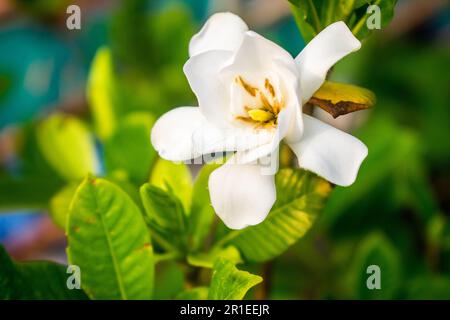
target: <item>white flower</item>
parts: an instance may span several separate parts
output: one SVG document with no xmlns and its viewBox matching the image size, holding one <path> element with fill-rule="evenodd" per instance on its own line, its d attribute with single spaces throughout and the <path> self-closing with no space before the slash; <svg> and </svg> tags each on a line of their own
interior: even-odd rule
<svg viewBox="0 0 450 320">
<path fill-rule="evenodd" d="M 163 115 L 154 125 L 151 136 L 152 143 L 162 158 L 174 161 L 183 161 L 214 152 L 225 151 L 235 151 L 234 155 L 222 166 L 214 171 L 209 177 L 209 188 L 212 205 L 219 216 L 229 228 L 239 229 L 262 222 L 269 212 L 276 198 L 276 192 L 273 174 L 262 174 L 260 160 L 272 155 L 277 159 L 277 147 L 283 138 L 297 156 L 300 167 L 314 172 L 337 185 L 348 186 L 354 182 L 361 163 L 367 154 L 367 147 L 359 140 L 302 112 L 302 105 L 307 102 L 324 81 L 328 70 L 339 60 L 348 54 L 359 49 L 361 45 L 343 22 L 333 23 L 316 36 L 295 59 L 281 47 L 250 30 L 238 16 L 230 13 L 217 13 L 209 19 L 199 33 L 192 37 L 189 47 L 190 57 L 183 68 L 192 89 L 198 98 L 199 107 L 179 107 Z"/>
</svg>

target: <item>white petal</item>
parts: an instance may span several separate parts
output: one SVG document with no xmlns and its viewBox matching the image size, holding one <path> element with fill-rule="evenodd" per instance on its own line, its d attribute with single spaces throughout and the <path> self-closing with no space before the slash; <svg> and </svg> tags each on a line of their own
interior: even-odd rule
<svg viewBox="0 0 450 320">
<path fill-rule="evenodd" d="M 154 147 L 162 158 L 173 161 L 182 161 L 194 158 L 202 155 L 198 150 L 197 152 L 192 138 L 196 130 L 207 126 L 207 122 L 200 112 L 199 107 L 179 107 L 168 112 L 159 118 L 153 127 L 151 133 L 151 141 Z"/>
<path fill-rule="evenodd" d="M 191 57 L 184 66 L 184 71 L 191 87 L 197 97 L 202 114 L 210 121 L 219 126 L 226 126 L 230 116 L 229 107 L 230 95 L 229 84 L 228 86 L 221 81 L 219 74 L 222 69 L 231 62 L 233 53 L 229 51 L 222 51 L 210 51 Z"/>
<path fill-rule="evenodd" d="M 266 144 L 272 140 L 272 133 L 265 131 L 254 131 L 251 127 L 239 129 L 232 128 L 226 129 L 217 127 L 208 122 L 197 107 L 179 107 L 168 112 L 159 118 L 152 129 L 151 140 L 154 147 L 158 152 L 162 158 L 173 161 L 182 161 L 192 159 L 210 153 L 224 151 L 238 151 L 251 149 Z"/>
<path fill-rule="evenodd" d="M 211 201 L 215 211 L 225 224 L 227 226 L 232 229 L 241 229 L 251 225 L 255 225 L 260 223 L 266 218 L 276 199 L 276 193 L 274 175 L 264 175 L 259 165 L 252 165 L 234 164 L 233 157 L 222 166 L 211 173 L 209 180 L 209 186 Z"/>
<path fill-rule="evenodd" d="M 298 66 L 300 75 L 300 86 L 302 94 L 302 100 L 303 104 L 308 101 L 317 89 L 319 89 L 326 77 L 328 70 L 338 61 L 350 53 L 358 50 L 361 46 L 360 41 L 355 38 L 344 22 L 340 21 L 330 25 L 322 31 L 314 38 L 307 45 L 300 53 L 295 60 Z"/>
<path fill-rule="evenodd" d="M 244 32 L 248 30 L 246 23 L 238 16 L 229 12 L 225 12 L 221 13 L 217 13 L 211 16 L 200 31 L 200 32 L 193 36 L 189 44 L 189 53 L 191 57 L 204 52 L 212 50 L 221 50 L 236 51 L 239 47 L 242 41 Z"/>
<path fill-rule="evenodd" d="M 300 142 L 288 144 L 298 158 L 299 166 L 316 173 L 332 183 L 343 186 L 349 186 L 355 181 L 360 166 L 368 152 L 367 147 L 358 139 L 348 134 L 318 120 L 308 115 L 304 115 L 304 133 Z"/>
<path fill-rule="evenodd" d="M 238 50 L 237 50 L 232 64 L 224 70 L 224 73 L 228 73 L 233 76 L 240 75 L 246 79 L 263 73 L 267 71 L 272 71 L 277 68 L 277 62 L 281 61 L 285 64 L 295 66 L 295 63 L 293 58 L 286 50 L 255 32 L 251 31 L 246 31 L 241 45 Z"/>
</svg>

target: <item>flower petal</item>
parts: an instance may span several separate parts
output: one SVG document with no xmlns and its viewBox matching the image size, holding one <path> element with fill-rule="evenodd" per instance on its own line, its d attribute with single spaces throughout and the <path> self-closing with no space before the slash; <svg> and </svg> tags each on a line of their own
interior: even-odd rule
<svg viewBox="0 0 450 320">
<path fill-rule="evenodd" d="M 328 70 L 338 61 L 350 53 L 357 50 L 361 47 L 360 41 L 355 38 L 344 22 L 340 21 L 330 25 L 322 31 L 314 38 L 307 45 L 300 53 L 295 60 L 298 66 L 300 77 L 300 86 L 302 94 L 302 101 L 304 105 L 311 97 L 320 87 L 324 81 Z"/>
<path fill-rule="evenodd" d="M 178 107 L 166 113 L 157 120 L 151 131 L 151 141 L 154 147 L 162 158 L 173 161 L 182 161 L 194 158 L 200 156 L 201 152 L 197 151 L 192 138 L 197 129 L 204 127 L 206 128 L 210 127 L 200 111 L 199 107 Z"/>
<path fill-rule="evenodd" d="M 362 162 L 367 155 L 368 151 L 367 147 L 358 139 L 319 120 L 307 115 L 303 115 L 304 119 L 304 134 L 300 142 L 294 143 L 290 143 L 289 145 L 298 158 L 299 166 L 316 173 L 332 183 L 343 186 L 349 186 L 355 181 L 359 168 Z"/>
<path fill-rule="evenodd" d="M 222 71 L 229 74 L 234 78 L 236 75 L 240 75 L 247 79 L 252 80 L 251 78 L 259 75 L 266 76 L 268 75 L 261 74 L 266 71 L 273 71 L 278 68 L 277 63 L 281 61 L 287 65 L 296 66 L 293 58 L 286 50 L 255 32 L 251 31 L 246 31 L 244 35 L 241 45 L 236 52 L 232 64 Z M 295 72 L 298 73 L 294 66 Z"/>
<path fill-rule="evenodd" d="M 272 133 L 265 131 L 256 131 L 251 128 L 231 128 L 225 129 L 217 127 L 208 122 L 197 107 L 180 107 L 172 110 L 161 116 L 152 128 L 151 139 L 153 145 L 162 158 L 173 161 L 182 161 L 192 159 L 208 153 L 227 151 L 239 151 L 251 149 L 268 143 L 273 140 Z"/>
<path fill-rule="evenodd" d="M 211 173 L 209 180 L 209 186 L 211 201 L 215 211 L 225 224 L 228 227 L 232 229 L 241 229 L 251 225 L 255 225 L 260 223 L 266 218 L 276 199 L 276 190 L 275 186 L 274 175 L 263 175 L 259 165 L 251 165 L 235 164 L 232 157 L 222 166 Z"/>
<path fill-rule="evenodd" d="M 203 115 L 210 121 L 214 123 L 218 126 L 227 126 L 230 115 L 229 110 L 230 92 L 219 77 L 219 73 L 224 67 L 230 63 L 233 53 L 229 51 L 216 50 L 206 52 L 192 57 L 187 61 L 183 68 L 190 85 L 198 100 L 199 106 Z"/>
<path fill-rule="evenodd" d="M 189 44 L 189 54 L 191 57 L 210 50 L 221 50 L 236 51 L 239 47 L 243 38 L 244 32 L 248 30 L 248 27 L 242 19 L 236 15 L 229 12 L 223 12 L 221 13 L 217 13 L 211 16 L 199 32 L 193 36 Z"/>
</svg>

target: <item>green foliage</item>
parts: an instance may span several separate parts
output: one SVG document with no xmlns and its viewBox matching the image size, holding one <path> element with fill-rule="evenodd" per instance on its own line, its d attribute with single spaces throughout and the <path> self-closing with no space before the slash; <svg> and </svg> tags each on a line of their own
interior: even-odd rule
<svg viewBox="0 0 450 320">
<path fill-rule="evenodd" d="M 243 261 L 239 251 L 235 246 L 229 246 L 224 248 L 217 248 L 208 253 L 201 253 L 191 254 L 187 256 L 187 262 L 193 266 L 201 267 L 206 268 L 213 268 L 215 262 L 220 258 L 224 258 L 233 263 L 236 264 L 242 263 Z"/>
<path fill-rule="evenodd" d="M 44 210 L 48 208 L 48 201 L 64 184 L 64 182 L 47 162 L 44 157 L 38 145 L 35 133 L 36 129 L 36 124 L 29 124 L 17 129 L 15 138 L 17 145 L 17 156 L 20 160 L 20 175 L 10 173 L 0 167 L 0 211 L 20 209 L 33 209 Z"/>
<path fill-rule="evenodd" d="M 66 282 L 70 274 L 66 273 L 66 267 L 55 263 L 47 262 L 41 262 L 19 263 L 12 261 L 4 248 L 0 244 L 0 299 L 27 300 L 60 299 L 88 299 L 81 289 L 68 289 Z"/>
<path fill-rule="evenodd" d="M 450 278 L 442 276 L 436 275 L 425 275 L 416 278 L 409 282 L 407 289 L 406 296 L 407 299 L 428 300 L 450 300 Z"/>
<path fill-rule="evenodd" d="M 366 22 L 370 14 L 366 13 L 369 5 L 379 5 L 381 17 L 381 27 L 385 27 L 390 22 L 393 17 L 395 4 L 398 0 L 322 0 L 318 1 L 308 0 L 289 0 L 293 14 L 303 38 L 306 43 L 310 41 L 322 30 L 334 22 L 340 21 L 344 21 L 352 31 L 354 35 L 360 39 L 366 38 L 372 31 L 367 28 Z"/>
<path fill-rule="evenodd" d="M 242 230 L 231 231 L 222 242 L 233 244 L 240 250 L 245 258 L 251 261 L 264 261 L 275 257 L 285 251 L 289 246 L 293 244 L 305 234 L 311 227 L 314 221 L 323 208 L 325 200 L 330 192 L 331 188 L 329 183 L 313 174 L 302 170 L 290 169 L 281 169 L 276 177 L 276 184 L 278 193 L 276 202 L 268 216 L 261 224 L 246 228 Z"/>
<path fill-rule="evenodd" d="M 128 114 L 124 119 L 120 121 L 115 132 L 105 141 L 104 148 L 106 170 L 109 172 L 120 171 L 127 175 L 129 179 L 138 185 L 147 180 L 151 166 L 156 157 L 156 152 L 153 148 L 150 141 L 150 131 L 155 119 L 148 113 L 140 112 L 134 112 Z"/>
<path fill-rule="evenodd" d="M 45 158 L 48 162 L 58 173 L 62 177 L 70 181 L 82 179 L 86 174 L 95 172 L 98 165 L 98 160 L 95 153 L 95 149 L 93 139 L 88 129 L 83 122 L 72 116 L 61 114 L 54 114 L 40 123 L 36 130 L 37 142 Z"/>
<path fill-rule="evenodd" d="M 353 283 L 354 296 L 359 299 L 390 299 L 395 297 L 400 285 L 402 276 L 399 255 L 397 251 L 385 237 L 379 234 L 373 234 L 366 237 L 358 247 L 353 262 L 353 266 L 349 275 L 351 283 Z M 367 273 L 367 268 L 372 265 L 377 265 L 380 269 L 380 281 L 381 289 L 368 289 L 366 281 L 372 273 Z"/>
<path fill-rule="evenodd" d="M 208 299 L 217 300 L 238 300 L 243 299 L 248 290 L 254 286 L 262 282 L 263 279 L 260 276 L 254 275 L 248 272 L 239 270 L 235 267 L 233 263 L 225 259 L 221 258 L 215 263 L 208 295 Z"/>
<path fill-rule="evenodd" d="M 156 266 L 156 272 L 158 275 L 155 280 L 155 286 L 154 299 L 158 300 L 162 300 L 173 299 L 179 294 L 184 291 L 184 285 L 185 279 L 182 267 L 178 264 L 172 261 L 168 261 L 160 263 Z"/>
<path fill-rule="evenodd" d="M 117 118 L 114 108 L 115 104 L 114 100 L 115 96 L 115 86 L 114 69 L 111 52 L 107 47 L 99 48 L 92 62 L 90 70 L 87 88 L 87 97 L 92 115 L 94 120 L 95 129 L 98 136 L 102 139 L 106 139 L 110 137 L 115 130 Z"/>
<path fill-rule="evenodd" d="M 69 213 L 69 208 L 74 195 L 78 187 L 78 183 L 71 183 L 66 185 L 53 196 L 50 201 L 50 208 L 49 213 L 55 224 L 64 230 L 66 229 L 67 222 L 67 218 Z"/>
<path fill-rule="evenodd" d="M 68 245 L 67 252 L 70 263 L 78 265 L 82 271 L 82 286 L 91 299 L 148 299 L 152 297 L 153 289 L 154 259 L 150 237 L 139 209 L 126 193 L 112 183 L 105 180 L 89 177 L 82 182 L 78 189 L 71 204 L 67 229 L 68 239 Z"/>
<path fill-rule="evenodd" d="M 178 197 L 183 205 L 185 212 L 189 212 L 191 203 L 192 191 L 192 178 L 188 168 L 184 163 L 176 163 L 162 159 L 158 159 L 152 171 L 149 182 L 153 185 L 165 190 L 171 192 Z"/>
<path fill-rule="evenodd" d="M 186 249 L 186 232 L 187 228 L 186 215 L 180 200 L 171 191 L 166 191 L 153 185 L 147 183 L 141 187 L 140 191 L 142 201 L 144 205 L 149 226 L 153 231 L 165 240 L 165 243 L 170 243 L 179 248 Z"/>
<path fill-rule="evenodd" d="M 210 228 L 213 222 L 215 215 L 215 213 L 211 203 L 208 186 L 209 175 L 220 165 L 214 164 L 205 164 L 198 174 L 192 192 L 192 198 L 189 218 L 190 224 L 189 222 L 190 245 L 194 250 L 200 248 L 204 239 L 210 232 Z"/>
<path fill-rule="evenodd" d="M 207 287 L 195 287 L 197 288 L 190 289 L 182 292 L 176 296 L 176 299 L 183 300 L 207 300 L 208 298 L 208 292 L 209 288 Z"/>
</svg>

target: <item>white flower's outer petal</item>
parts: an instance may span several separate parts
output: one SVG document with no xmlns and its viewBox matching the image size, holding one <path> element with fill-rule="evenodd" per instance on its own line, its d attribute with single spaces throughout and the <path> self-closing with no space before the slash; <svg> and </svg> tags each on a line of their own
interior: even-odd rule
<svg viewBox="0 0 450 320">
<path fill-rule="evenodd" d="M 368 153 L 367 147 L 358 139 L 350 135 L 308 115 L 304 115 L 304 133 L 300 142 L 288 144 L 298 158 L 299 166 L 316 173 L 332 183 L 343 186 L 349 186 L 355 181 L 360 165 Z"/>
<path fill-rule="evenodd" d="M 210 51 L 191 57 L 184 66 L 184 71 L 191 87 L 197 98 L 202 114 L 210 121 L 219 126 L 226 126 L 230 116 L 229 110 L 230 92 L 225 84 L 219 79 L 219 74 L 223 67 L 230 63 L 233 53 L 229 51 L 217 50 Z"/>
<path fill-rule="evenodd" d="M 204 130 L 211 127 L 201 113 L 199 107 L 179 107 L 168 112 L 159 118 L 153 127 L 151 133 L 151 143 L 162 158 L 173 161 L 182 161 L 194 158 L 200 156 L 201 152 L 196 147 L 192 138 L 196 131 L 202 128 Z"/>
<path fill-rule="evenodd" d="M 302 94 L 302 101 L 304 105 L 320 87 L 324 81 L 328 70 L 338 61 L 350 53 L 358 50 L 361 46 L 360 42 L 351 32 L 344 22 L 340 21 L 330 25 L 313 38 L 295 59 L 299 69 L 300 77 L 300 86 Z"/>
<path fill-rule="evenodd" d="M 247 128 L 237 129 L 233 128 L 225 129 L 217 127 L 208 122 L 197 107 L 181 107 L 171 110 L 160 117 L 152 128 L 151 137 L 152 144 L 162 158 L 173 161 L 183 161 L 195 158 L 205 154 L 224 151 L 239 151 L 252 149 L 265 144 L 273 140 L 273 134 L 266 131 L 255 131 L 251 128 Z"/>
<path fill-rule="evenodd" d="M 226 226 L 232 229 L 240 229 L 261 223 L 266 217 L 270 211 L 276 199 L 276 190 L 275 186 L 274 175 L 266 175 L 262 174 L 260 166 L 256 164 L 252 165 L 234 164 L 233 157 L 222 166 L 211 173 L 209 180 L 209 188 L 212 206 L 217 214 L 222 220 Z"/>
<path fill-rule="evenodd" d="M 241 18 L 234 14 L 229 12 L 223 12 L 221 13 L 217 13 L 211 16 L 199 32 L 193 36 L 189 44 L 189 54 L 191 57 L 210 50 L 221 50 L 236 51 L 239 47 L 242 41 L 244 33 L 248 30 L 248 26 L 246 24 Z"/>
</svg>

